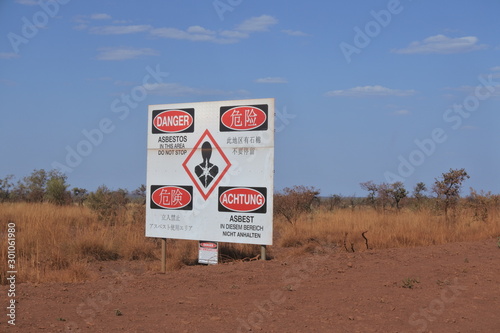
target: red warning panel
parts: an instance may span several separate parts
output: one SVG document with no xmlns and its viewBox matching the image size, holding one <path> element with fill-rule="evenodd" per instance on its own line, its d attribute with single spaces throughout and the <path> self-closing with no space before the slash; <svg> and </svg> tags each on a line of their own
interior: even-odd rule
<svg viewBox="0 0 500 333">
<path fill-rule="evenodd" d="M 219 187 L 219 201 L 218 210 L 222 212 L 250 213 L 266 213 L 267 193 L 267 189 L 264 187 L 248 188 L 250 187 Z"/>
<path fill-rule="evenodd" d="M 192 200 L 193 186 L 179 186 L 157 185 L 151 185 L 150 208 L 155 209 L 189 210 L 192 210 Z"/>
<path fill-rule="evenodd" d="M 220 132 L 233 131 L 256 131 L 267 130 L 268 126 L 268 105 L 264 104 L 265 105 L 238 106 L 220 107 Z"/>
<path fill-rule="evenodd" d="M 159 133 L 181 133 L 185 132 L 188 133 L 194 131 L 194 108 L 187 108 L 189 109 L 171 110 L 157 110 L 153 111 L 152 126 L 152 133 L 158 134 Z"/>
</svg>

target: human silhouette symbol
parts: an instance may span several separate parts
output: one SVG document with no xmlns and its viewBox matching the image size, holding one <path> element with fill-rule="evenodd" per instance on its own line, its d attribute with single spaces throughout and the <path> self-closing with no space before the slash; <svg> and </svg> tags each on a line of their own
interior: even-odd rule
<svg viewBox="0 0 500 333">
<path fill-rule="evenodd" d="M 202 145 L 201 154 L 204 161 L 195 167 L 195 173 L 205 188 L 207 188 L 217 175 L 219 171 L 217 166 L 211 163 L 210 162 L 212 151 L 212 147 L 209 141 L 205 141 Z"/>
</svg>

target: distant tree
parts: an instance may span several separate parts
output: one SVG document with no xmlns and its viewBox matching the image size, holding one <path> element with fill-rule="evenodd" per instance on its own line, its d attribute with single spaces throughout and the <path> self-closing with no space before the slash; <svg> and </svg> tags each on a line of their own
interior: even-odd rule
<svg viewBox="0 0 500 333">
<path fill-rule="evenodd" d="M 400 201 L 407 197 L 408 193 L 408 191 L 404 188 L 404 184 L 401 182 L 396 182 L 390 185 L 389 194 L 395 203 L 397 209 L 399 210 L 400 208 Z"/>
<path fill-rule="evenodd" d="M 128 191 L 123 189 L 119 189 L 115 191 L 111 191 L 107 186 L 101 184 L 96 191 L 89 194 L 85 202 L 91 210 L 95 210 L 100 220 L 108 223 L 114 225 L 120 211 L 125 210 L 125 207 L 128 202 Z"/>
<path fill-rule="evenodd" d="M 342 202 L 342 196 L 337 194 L 333 194 L 329 199 L 330 206 L 329 207 L 330 210 L 334 210 L 335 208 L 340 206 Z"/>
<path fill-rule="evenodd" d="M 416 184 L 413 189 L 413 197 L 415 200 L 415 207 L 419 210 L 422 204 L 422 203 L 427 196 L 426 197 L 425 193 L 427 190 L 425 183 L 421 182 L 420 182 Z"/>
<path fill-rule="evenodd" d="M 49 202 L 59 205 L 67 204 L 71 201 L 71 196 L 67 189 L 69 186 L 66 182 L 67 178 L 68 177 L 61 172 L 57 170 L 51 170 L 48 174 L 48 180 L 46 181 L 46 185 L 44 199 Z"/>
<path fill-rule="evenodd" d="M 71 191 L 72 195 L 72 200 L 79 205 L 83 205 L 83 203 L 87 197 L 88 196 L 88 192 L 86 189 L 74 187 Z"/>
<path fill-rule="evenodd" d="M 14 187 L 10 195 L 11 200 L 15 201 L 38 202 L 48 201 L 57 204 L 64 204 L 70 202 L 70 195 L 67 189 L 69 185 L 66 182 L 67 176 L 55 169 L 48 172 L 43 169 L 35 169 L 30 175 L 25 177 L 20 181 Z"/>
<path fill-rule="evenodd" d="M 133 195 L 139 198 L 138 200 L 141 204 L 145 204 L 146 202 L 146 185 L 142 184 L 136 189 L 132 192 Z"/>
<path fill-rule="evenodd" d="M 130 200 L 129 199 L 129 193 L 127 189 L 124 189 L 120 188 L 116 190 L 111 192 L 112 196 L 112 200 L 113 204 L 118 206 L 121 207 L 125 207 Z"/>
<path fill-rule="evenodd" d="M 372 181 L 368 181 L 366 182 L 360 183 L 361 188 L 364 190 L 368 191 L 368 194 L 367 199 L 370 205 L 371 204 L 375 209 L 376 203 L 376 195 L 378 190 L 378 186 Z"/>
<path fill-rule="evenodd" d="M 0 202 L 5 202 L 11 200 L 11 190 L 14 186 L 14 185 L 11 180 L 15 177 L 12 175 L 8 175 L 4 178 L 0 180 Z"/>
<path fill-rule="evenodd" d="M 362 204 L 362 199 L 358 199 L 355 194 L 354 194 L 349 197 L 349 206 L 353 212 L 358 204 Z"/>
<path fill-rule="evenodd" d="M 391 191 L 392 189 L 390 185 L 386 183 L 383 183 L 379 185 L 376 185 L 377 197 L 379 204 L 382 208 L 384 211 L 388 204 L 390 204 L 392 198 Z"/>
<path fill-rule="evenodd" d="M 110 201 L 111 193 L 110 189 L 105 185 L 102 185 L 98 187 L 96 191 L 92 192 L 90 192 L 85 202 L 91 210 L 98 210 L 102 207 L 106 206 L 108 201 Z"/>
<path fill-rule="evenodd" d="M 282 192 L 279 192 L 274 195 L 274 212 L 277 214 L 282 214 L 290 224 L 295 224 L 298 218 L 303 213 L 311 211 L 311 205 L 320 192 L 313 187 L 309 187 L 300 185 L 302 186 L 294 186 L 291 188 L 284 188 Z"/>
<path fill-rule="evenodd" d="M 470 194 L 467 199 L 467 205 L 472 209 L 473 213 L 473 218 L 480 221 L 487 222 L 489 214 L 489 210 L 494 206 L 494 195 L 490 192 L 486 192 L 482 190 L 478 192 L 471 187 L 470 190 Z"/>
<path fill-rule="evenodd" d="M 420 182 L 416 184 L 413 191 L 413 197 L 418 200 L 419 200 L 426 197 L 424 193 L 427 191 L 427 188 L 425 184 L 426 183 Z"/>
<path fill-rule="evenodd" d="M 28 189 L 26 185 L 23 181 L 19 180 L 13 188 L 10 194 L 10 199 L 17 202 L 22 201 L 27 201 L 28 193 Z"/>
<path fill-rule="evenodd" d="M 367 201 L 375 208 L 378 206 L 385 210 L 388 205 L 394 205 L 398 209 L 400 208 L 400 204 L 401 200 L 405 198 L 408 193 L 404 186 L 403 182 L 396 182 L 392 184 L 382 183 L 378 185 L 371 181 L 367 181 L 369 182 L 360 183 L 360 185 L 364 190 L 368 191 Z"/>
<path fill-rule="evenodd" d="M 35 169 L 30 176 L 24 177 L 21 186 L 23 185 L 26 191 L 25 196 L 25 200 L 29 202 L 41 202 L 44 200 L 46 185 L 48 178 L 47 172 L 43 169 L 38 169 L 40 170 Z"/>
<path fill-rule="evenodd" d="M 460 197 L 460 193 L 463 182 L 470 177 L 465 170 L 466 169 L 450 169 L 450 171 L 442 174 L 441 179 L 436 179 L 433 187 L 433 191 L 437 196 L 437 197 L 442 203 L 446 218 L 448 218 L 448 212 L 450 208 L 455 206 L 457 202 Z"/>
</svg>

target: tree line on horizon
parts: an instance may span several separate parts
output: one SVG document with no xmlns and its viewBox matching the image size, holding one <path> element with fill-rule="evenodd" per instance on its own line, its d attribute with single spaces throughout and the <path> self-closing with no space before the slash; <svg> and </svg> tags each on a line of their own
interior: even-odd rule
<svg viewBox="0 0 500 333">
<path fill-rule="evenodd" d="M 323 206 L 330 210 L 349 207 L 353 209 L 357 206 L 366 206 L 382 210 L 392 208 L 399 210 L 410 202 L 412 208 L 417 208 L 430 201 L 441 208 L 446 216 L 457 204 L 461 198 L 460 194 L 464 181 L 470 178 L 465 169 L 451 169 L 438 177 L 429 189 L 425 183 L 420 182 L 415 185 L 411 195 L 402 182 L 376 184 L 372 181 L 360 182 L 360 187 L 367 192 L 366 197 L 356 198 L 335 194 L 329 197 L 319 197 L 320 191 L 313 187 L 303 185 L 284 188 L 275 194 L 275 213 L 284 215 L 293 224 L 294 214 L 310 211 L 313 206 Z M 14 175 L 9 175 L 0 180 L 0 202 L 22 202 L 35 203 L 48 202 L 58 205 L 68 205 L 72 204 L 85 205 L 99 212 L 115 211 L 129 203 L 145 204 L 146 192 L 146 185 L 141 185 L 133 191 L 122 189 L 112 190 L 104 185 L 99 186 L 96 191 L 90 192 L 86 189 L 76 187 L 70 188 L 65 174 L 57 170 L 35 169 L 31 174 L 14 183 Z M 480 211 L 477 207 L 496 206 L 500 203 L 500 195 L 494 195 L 489 192 L 478 192 L 471 188 L 471 192 L 466 199 Z"/>
<path fill-rule="evenodd" d="M 414 210 L 426 208 L 437 212 L 441 211 L 445 216 L 447 220 L 460 212 L 459 207 L 468 208 L 472 210 L 474 218 L 484 221 L 488 218 L 489 212 L 494 207 L 500 207 L 500 195 L 495 195 L 490 192 L 477 191 L 470 187 L 470 194 L 464 198 L 460 197 L 464 181 L 470 178 L 465 169 L 451 169 L 435 179 L 434 183 L 429 187 L 423 182 L 417 183 L 413 188 L 411 193 L 407 190 L 402 182 L 376 184 L 370 180 L 359 184 L 362 189 L 369 193 L 364 197 L 344 196 L 337 194 L 329 196 L 319 196 L 320 191 L 314 187 L 302 186 L 294 186 L 283 190 L 275 194 L 274 207 L 275 212 L 284 216 L 289 223 L 294 224 L 303 213 L 310 212 L 318 207 L 331 211 L 348 208 L 353 210 L 360 207 L 369 207 L 382 212 L 389 210 L 399 211 L 403 207 Z"/>
<path fill-rule="evenodd" d="M 24 177 L 16 183 L 13 182 L 14 176 L 9 175 L 0 180 L 0 203 L 5 202 L 18 202 L 37 203 L 48 202 L 57 205 L 70 205 L 74 204 L 87 206 L 98 213 L 100 218 L 108 221 L 129 203 L 145 204 L 145 196 L 146 186 L 142 185 L 131 192 L 126 189 L 111 190 L 107 186 L 103 185 L 99 186 L 96 190 L 91 192 L 86 189 L 77 187 L 70 188 L 65 174 L 57 170 L 46 171 L 43 169 L 36 169 L 28 176 Z"/>
</svg>

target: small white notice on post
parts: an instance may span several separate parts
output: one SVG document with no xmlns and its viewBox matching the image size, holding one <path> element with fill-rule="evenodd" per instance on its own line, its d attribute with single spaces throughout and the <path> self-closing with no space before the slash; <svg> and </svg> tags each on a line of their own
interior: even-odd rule
<svg viewBox="0 0 500 333">
<path fill-rule="evenodd" d="M 147 237 L 199 240 L 266 245 L 272 245 L 273 229 L 274 127 L 274 98 L 176 104 L 150 105 L 148 111 L 147 170 L 147 201 L 145 233 Z"/>
<path fill-rule="evenodd" d="M 205 241 L 199 241 L 199 258 L 198 262 L 201 264 L 217 264 L 218 262 L 218 244 L 217 242 Z"/>
</svg>

